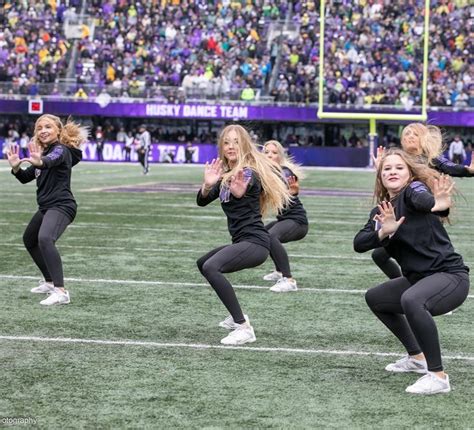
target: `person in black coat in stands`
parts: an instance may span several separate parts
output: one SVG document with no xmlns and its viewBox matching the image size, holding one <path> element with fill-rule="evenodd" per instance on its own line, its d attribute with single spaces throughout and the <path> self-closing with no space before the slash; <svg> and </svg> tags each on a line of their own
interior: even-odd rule
<svg viewBox="0 0 474 430">
<path fill-rule="evenodd" d="M 382 155 L 378 166 L 375 193 L 379 205 L 372 210 L 366 224 L 354 238 L 354 250 L 360 252 L 382 248 L 399 264 L 402 273 L 400 277 L 389 280 L 367 291 L 366 300 L 371 310 L 402 343 L 409 355 L 385 367 L 388 372 L 411 372 L 426 374 L 407 388 L 407 392 L 415 394 L 432 394 L 450 392 L 450 381 L 443 368 L 437 328 L 433 317 L 444 314 L 460 306 L 468 296 L 469 286 L 469 271 L 460 255 L 456 253 L 442 222 L 448 215 L 452 202 L 451 196 L 454 184 L 451 178 L 444 176 L 422 164 L 402 150 L 391 149 Z"/>
<path fill-rule="evenodd" d="M 48 294 L 40 303 L 47 306 L 51 305 L 70 304 L 69 292 L 65 289 L 62 263 L 60 255 L 55 244 L 67 227 L 75 218 L 77 205 L 71 190 L 71 170 L 82 158 L 82 152 L 78 147 L 87 140 L 88 130 L 71 121 L 63 124 L 58 116 L 46 114 L 38 118 L 35 124 L 34 135 L 29 145 L 30 157 L 20 159 L 17 145 L 9 147 L 7 154 L 9 163 L 12 168 L 11 173 L 22 183 L 26 183 L 36 180 L 38 210 L 33 216 L 24 233 L 23 240 L 26 248 L 44 277 L 39 286 L 32 289 L 30 292 Z M 20 167 L 25 161 L 32 165 L 25 170 Z"/>
</svg>

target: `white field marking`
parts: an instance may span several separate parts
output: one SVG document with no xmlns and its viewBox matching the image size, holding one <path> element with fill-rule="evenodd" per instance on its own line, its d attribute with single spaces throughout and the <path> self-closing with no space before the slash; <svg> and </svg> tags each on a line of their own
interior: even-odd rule
<svg viewBox="0 0 474 430">
<path fill-rule="evenodd" d="M 307 234 L 306 238 L 330 239 L 333 241 L 339 240 L 352 244 L 353 235 L 341 236 L 343 235 L 319 234 L 313 233 L 315 234 Z M 72 241 L 89 239 L 85 231 L 84 234 L 77 236 L 71 233 L 67 234 L 67 241 Z M 107 242 L 122 242 L 130 243 L 131 241 L 130 237 L 108 237 Z M 176 238 L 171 241 L 164 240 L 164 243 L 185 244 L 191 243 L 195 244 L 197 239 L 189 240 L 177 240 Z M 287 249 L 292 247 L 296 247 L 307 246 L 314 241 L 306 240 L 301 245 L 298 243 L 291 243 L 285 244 Z M 180 233 L 193 233 L 202 235 L 202 230 L 179 230 Z M 219 229 L 220 230 L 214 229 L 214 233 L 227 234 L 227 230 Z M 169 234 L 169 229 L 157 229 L 152 230 L 155 232 L 163 232 Z M 157 235 L 156 240 L 156 245 L 160 245 L 164 239 Z M 90 234 L 94 239 L 98 239 L 96 234 Z M 141 238 L 137 237 L 138 242 L 142 242 Z M 319 240 L 315 242 L 318 246 L 321 241 Z M 12 244 L 18 242 L 15 239 Z M 84 228 L 82 225 L 77 228 Z M 120 227 L 114 230 L 121 230 Z M 71 225 L 68 229 L 73 227 Z"/>
<path fill-rule="evenodd" d="M 127 231 L 132 230 L 139 231 L 162 232 L 170 232 L 169 228 L 156 228 L 134 227 L 133 224 L 122 224 L 118 226 L 115 226 L 111 224 L 103 223 L 94 223 L 80 222 L 76 222 L 68 227 L 68 231 L 70 229 L 89 229 L 93 228 L 100 229 L 124 230 Z M 179 229 L 180 233 L 203 233 L 202 229 L 200 230 L 193 230 Z M 4 223 L 0 222 L 0 225 L 4 225 L 8 226 L 17 225 L 22 227 L 26 226 L 27 222 L 21 223 Z M 214 229 L 213 231 L 220 231 L 224 233 L 228 230 L 218 230 Z"/>
<path fill-rule="evenodd" d="M 163 281 L 144 281 L 124 280 L 102 279 L 65 278 L 63 279 L 68 282 L 89 283 L 118 284 L 133 285 L 146 285 L 188 287 L 209 287 L 209 283 L 199 283 Z M 326 289 L 310 288 L 300 288 L 301 291 L 324 292 L 354 294 L 362 294 L 366 292 L 363 290 Z M 0 274 L 0 279 L 27 280 L 39 280 L 37 276 L 26 276 Z M 270 287 L 251 285 L 233 285 L 233 288 L 255 290 L 269 290 Z"/>
<path fill-rule="evenodd" d="M 132 230 L 141 231 L 164 232 L 168 233 L 170 232 L 169 228 L 157 228 L 151 227 L 147 228 L 143 227 L 137 227 L 133 224 L 126 224 L 114 225 L 106 223 L 75 222 L 68 227 L 68 229 L 91 229 L 93 228 L 100 229 L 126 230 L 124 231 Z M 313 226 L 317 231 L 313 233 L 311 229 L 305 237 L 306 238 L 314 237 L 319 238 L 347 239 L 352 242 L 354 234 L 351 232 L 346 235 L 337 235 L 330 233 L 318 231 L 317 226 Z M 26 221 L 22 223 L 10 222 L 0 222 L 0 226 L 20 226 L 24 227 L 27 223 Z M 179 233 L 194 233 L 203 234 L 203 229 L 180 229 Z M 228 233 L 228 229 L 213 229 L 214 232 L 223 233 Z M 460 233 L 454 232 L 450 231 L 450 236 L 462 235 L 462 237 L 466 237 Z M 130 240 L 127 238 L 115 238 L 117 239 L 108 238 L 108 240 Z M 82 239 L 85 236 L 81 236 Z"/>
<path fill-rule="evenodd" d="M 126 247 L 103 246 L 81 245 L 75 245 L 59 244 L 58 248 L 87 249 L 93 249 L 108 250 L 129 252 L 130 251 L 146 251 L 159 253 L 168 252 L 182 254 L 192 254 L 201 255 L 209 251 L 207 250 L 184 249 L 174 248 L 168 248 L 164 247 L 160 248 L 154 248 Z M 330 259 L 337 260 L 362 261 L 371 261 L 371 256 L 361 256 L 327 255 L 290 254 L 287 255 L 291 258 L 299 258 L 306 259 L 325 260 Z M 8 246 L 17 249 L 24 249 L 24 246 L 16 243 L 10 243 L 0 243 L 0 246 Z M 473 263 L 469 261 L 464 261 L 465 264 L 471 265 Z M 195 243 L 193 242 L 184 242 L 187 243 Z"/>
<path fill-rule="evenodd" d="M 0 335 L 0 340 L 9 341 L 43 342 L 46 343 L 71 343 L 82 344 L 105 345 L 134 346 L 138 346 L 160 348 L 185 348 L 203 350 L 239 350 L 244 351 L 282 353 L 331 355 L 350 356 L 365 356 L 388 357 L 401 357 L 402 354 L 391 352 L 378 352 L 345 350 L 333 350 L 313 349 L 295 348 L 273 347 L 228 346 L 204 344 L 184 343 L 175 343 L 131 340 L 107 340 L 93 339 L 71 338 L 51 338 L 31 336 L 14 336 Z M 461 355 L 445 355 L 442 359 L 453 360 L 457 360 L 474 361 L 474 357 Z"/>
<path fill-rule="evenodd" d="M 160 253 L 167 252 L 177 253 L 203 254 L 209 251 L 207 250 L 185 249 L 175 248 L 168 248 L 164 247 L 160 248 L 155 248 L 127 247 L 105 246 L 77 245 L 71 245 L 61 244 L 57 246 L 60 248 L 85 249 L 98 249 L 102 250 L 125 251 L 127 252 L 132 251 L 147 251 Z M 336 255 L 313 255 L 293 254 L 289 254 L 289 257 L 295 258 L 316 259 L 328 259 L 347 260 L 368 261 L 372 259 L 369 257 L 363 257 Z M 6 243 L 2 242 L 0 246 L 8 246 L 20 249 L 24 249 L 24 246 L 16 243 Z"/>
<path fill-rule="evenodd" d="M 107 223 L 75 222 L 68 227 L 68 229 L 90 229 L 94 228 L 98 229 L 128 230 L 144 231 L 163 232 L 169 233 L 170 232 L 169 228 L 157 228 L 151 227 L 147 228 L 143 227 L 137 227 L 133 224 L 125 224 L 115 225 Z M 346 235 L 337 235 L 330 233 L 319 231 L 317 225 L 312 227 L 318 230 L 314 233 L 310 230 L 305 238 L 315 237 L 320 238 L 346 239 L 352 242 L 354 234 L 351 232 Z M 20 226 L 24 227 L 27 223 L 26 221 L 22 223 L 10 222 L 0 222 L 0 226 Z M 203 234 L 203 229 L 179 229 L 179 233 L 194 233 Z M 222 228 L 224 229 L 213 229 L 214 232 L 223 233 L 228 233 L 228 229 Z M 462 233 L 450 231 L 449 235 L 454 237 L 458 235 L 465 237 Z M 108 240 L 130 240 L 127 238 L 108 238 Z"/>
<path fill-rule="evenodd" d="M 81 216 L 105 216 L 109 218 L 112 217 L 137 217 L 160 218 L 174 219 L 179 218 L 183 219 L 204 220 L 225 220 L 224 215 L 213 215 L 175 214 L 171 215 L 168 213 L 159 214 L 155 213 L 144 214 L 140 213 L 128 213 L 106 212 L 81 212 Z M 317 225 L 350 225 L 363 226 L 363 222 L 358 221 L 328 220 L 318 220 Z M 31 211 L 27 210 L 0 210 L 0 213 L 26 213 L 31 214 Z M 457 226 L 458 229 L 473 229 L 469 226 Z"/>
<path fill-rule="evenodd" d="M 88 283 L 118 284 L 133 285 L 155 285 L 160 286 L 195 287 L 208 287 L 209 283 L 172 282 L 174 281 L 144 281 L 105 279 L 95 279 L 73 278 L 64 278 L 64 280 L 69 282 Z M 352 289 L 338 289 L 326 288 L 322 289 L 318 288 L 299 288 L 298 291 L 319 292 L 323 293 L 327 292 L 331 293 L 354 294 L 365 294 L 366 290 Z M 12 275 L 0 274 L 0 279 L 25 280 L 39 280 L 38 276 L 20 275 Z M 233 287 L 238 289 L 261 290 L 269 290 L 270 287 L 251 285 L 233 285 Z M 474 298 L 474 295 L 468 295 L 468 298 Z"/>
<path fill-rule="evenodd" d="M 224 215 L 207 215 L 181 214 L 179 215 L 175 214 L 171 215 L 168 213 L 163 213 L 159 214 L 155 213 L 144 214 L 140 213 L 128 213 L 106 212 L 81 212 L 81 216 L 95 216 L 118 217 L 122 216 L 127 217 L 139 217 L 177 219 L 175 218 L 199 220 L 225 220 Z M 329 220 L 318 220 L 317 225 L 350 225 L 363 226 L 363 222 L 357 221 Z M 31 214 L 31 211 L 27 210 L 0 210 L 0 213 L 26 213 Z M 457 229 L 466 230 L 471 230 L 472 226 L 456 226 Z"/>
</svg>

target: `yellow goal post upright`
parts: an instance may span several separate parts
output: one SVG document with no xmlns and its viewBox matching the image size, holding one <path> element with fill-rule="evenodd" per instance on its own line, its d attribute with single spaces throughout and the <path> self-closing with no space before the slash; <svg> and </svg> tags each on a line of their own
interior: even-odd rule
<svg viewBox="0 0 474 430">
<path fill-rule="evenodd" d="M 324 112 L 324 99 L 323 95 L 324 87 L 324 61 L 325 55 L 324 51 L 325 15 L 325 6 L 326 0 L 320 0 L 320 35 L 319 82 L 319 91 L 318 110 L 317 114 L 320 119 L 346 119 L 369 120 L 369 159 L 368 163 L 369 167 L 373 167 L 373 163 L 372 154 L 374 154 L 375 140 L 377 136 L 376 125 L 376 120 L 409 121 L 426 121 L 427 117 L 427 93 L 429 34 L 430 4 L 430 0 L 425 0 L 423 37 L 424 45 L 423 66 L 422 87 L 421 114 L 403 114 L 347 112 Z"/>
</svg>

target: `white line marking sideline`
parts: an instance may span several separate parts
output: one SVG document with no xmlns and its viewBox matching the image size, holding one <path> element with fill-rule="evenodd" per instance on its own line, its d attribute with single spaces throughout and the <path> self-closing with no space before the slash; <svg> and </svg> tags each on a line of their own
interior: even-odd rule
<svg viewBox="0 0 474 430">
<path fill-rule="evenodd" d="M 173 343 L 165 343 L 149 341 L 115 340 L 82 339 L 78 338 L 47 338 L 31 336 L 12 336 L 0 335 L 0 340 L 19 341 L 47 342 L 66 343 L 76 343 L 106 345 L 120 345 L 141 346 L 163 348 L 180 348 L 203 349 L 234 350 L 238 350 L 258 352 L 273 352 L 296 353 L 315 354 L 368 356 L 387 357 L 401 357 L 402 355 L 398 353 L 382 352 L 376 352 L 344 350 L 325 350 L 296 348 L 268 347 L 223 346 L 221 345 L 199 344 Z M 461 360 L 474 361 L 474 357 L 458 355 L 452 356 L 443 356 L 443 359 Z"/>
<path fill-rule="evenodd" d="M 197 283 L 185 282 L 163 281 L 124 280 L 104 279 L 94 279 L 72 278 L 64 278 L 65 281 L 84 283 L 106 283 L 113 284 L 146 285 L 171 286 L 186 287 L 208 287 L 209 283 Z M 353 294 L 365 294 L 365 290 L 351 289 L 338 289 L 326 288 L 322 289 L 318 288 L 299 288 L 298 291 L 323 292 Z M 10 275 L 0 274 L 0 279 L 13 279 L 17 280 L 21 279 L 30 280 L 38 280 L 38 276 L 18 275 Z M 268 290 L 270 287 L 252 285 L 233 285 L 234 288 L 241 289 L 245 289 Z M 468 295 L 468 298 L 474 298 L 474 295 Z"/>
</svg>

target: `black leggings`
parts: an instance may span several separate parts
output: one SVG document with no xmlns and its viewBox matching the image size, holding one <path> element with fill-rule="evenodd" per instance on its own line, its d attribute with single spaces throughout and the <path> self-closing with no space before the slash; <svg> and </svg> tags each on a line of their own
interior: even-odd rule
<svg viewBox="0 0 474 430">
<path fill-rule="evenodd" d="M 265 247 L 249 242 L 241 242 L 233 244 L 218 247 L 197 260 L 197 265 L 200 271 L 210 284 L 215 291 L 222 302 L 226 307 L 236 323 L 240 324 L 246 321 L 232 286 L 222 273 L 230 273 L 242 270 L 242 269 L 255 267 L 261 264 L 267 259 L 269 252 Z"/>
<path fill-rule="evenodd" d="M 276 271 L 281 272 L 283 277 L 292 278 L 288 256 L 286 251 L 282 245 L 284 243 L 301 240 L 305 237 L 308 231 L 308 225 L 303 225 L 288 219 L 289 220 L 273 221 L 264 227 L 269 231 L 271 239 L 271 244 L 270 255 L 275 265 Z"/>
<path fill-rule="evenodd" d="M 138 159 L 140 163 L 143 167 L 144 171 L 148 171 L 149 159 L 148 161 L 149 151 L 149 147 L 148 149 L 140 150 L 138 152 Z"/>
<path fill-rule="evenodd" d="M 381 247 L 375 249 L 372 253 L 372 258 L 375 263 L 385 274 L 389 279 L 395 279 L 403 276 L 400 268 L 397 262 L 392 258 L 390 256 L 385 249 L 386 248 Z"/>
<path fill-rule="evenodd" d="M 50 209 L 43 213 L 40 211 L 36 212 L 24 232 L 23 239 L 25 246 L 47 282 L 52 282 L 54 286 L 60 288 L 64 287 L 64 282 L 62 264 L 61 258 L 55 244 L 66 228 L 71 223 L 71 219 L 61 211 L 54 209 Z"/>
<path fill-rule="evenodd" d="M 374 313 L 400 341 L 404 346 L 409 355 L 415 355 L 423 352 L 427 361 L 429 371 L 443 371 L 437 328 L 432 316 L 444 314 L 460 306 L 467 297 L 469 288 L 469 277 L 466 272 L 454 273 L 441 272 L 424 278 L 412 285 L 405 277 L 388 281 L 367 291 L 365 298 L 369 306 Z"/>
</svg>

